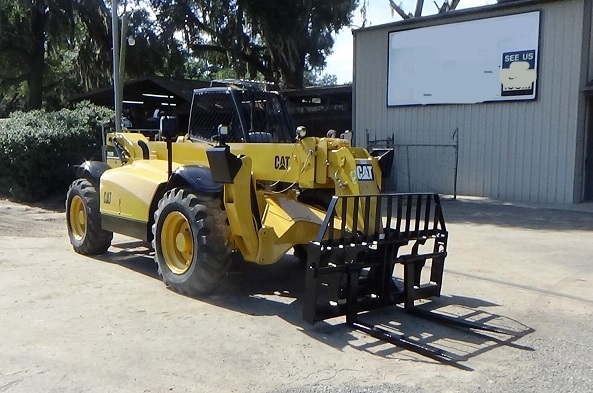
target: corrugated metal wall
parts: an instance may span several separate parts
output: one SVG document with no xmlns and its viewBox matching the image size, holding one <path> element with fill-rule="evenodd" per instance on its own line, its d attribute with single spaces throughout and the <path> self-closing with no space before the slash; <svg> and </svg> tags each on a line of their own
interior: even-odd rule
<svg viewBox="0 0 593 393">
<path fill-rule="evenodd" d="M 583 115 L 584 102 L 580 90 L 583 25 L 583 0 L 568 0 L 557 2 L 544 2 L 534 5 L 500 9 L 491 6 L 486 13 L 463 13 L 458 17 L 434 19 L 412 26 L 419 27 L 535 10 L 541 10 L 538 98 L 534 101 L 504 102 L 464 105 L 446 105 L 386 107 L 388 32 L 403 29 L 393 24 L 389 27 L 360 30 L 355 33 L 354 76 L 354 121 L 357 145 L 365 146 L 367 129 L 371 135 L 370 139 L 383 139 L 395 133 L 395 144 L 452 144 L 452 132 L 458 128 L 459 138 L 458 194 L 490 197 L 495 199 L 559 203 L 572 203 L 580 200 L 580 195 L 575 195 L 575 155 L 577 140 L 578 117 Z M 443 147 L 399 147 L 391 182 L 397 184 L 396 191 L 433 191 L 452 194 L 453 190 L 454 149 Z"/>
</svg>

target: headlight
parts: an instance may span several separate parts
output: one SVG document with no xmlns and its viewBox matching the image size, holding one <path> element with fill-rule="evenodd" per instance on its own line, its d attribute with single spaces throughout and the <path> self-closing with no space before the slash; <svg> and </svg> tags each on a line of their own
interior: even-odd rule
<svg viewBox="0 0 593 393">
<path fill-rule="evenodd" d="M 306 127 L 304 126 L 298 126 L 296 130 L 296 132 L 297 138 L 301 139 L 305 137 L 306 137 L 307 131 Z"/>
</svg>

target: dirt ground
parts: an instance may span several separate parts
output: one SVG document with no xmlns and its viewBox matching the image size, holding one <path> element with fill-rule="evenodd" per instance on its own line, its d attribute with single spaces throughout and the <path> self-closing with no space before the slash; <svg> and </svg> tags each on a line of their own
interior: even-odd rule
<svg viewBox="0 0 593 393">
<path fill-rule="evenodd" d="M 343 325 L 341 318 L 309 326 L 301 320 L 304 275 L 292 255 L 268 268 L 244 264 L 234 266 L 215 296 L 201 300 L 184 297 L 166 289 L 146 248 L 132 239 L 116 236 L 109 252 L 97 259 L 73 253 L 67 237 L 62 202 L 33 207 L 0 200 L 0 392 L 434 392 L 592 392 L 593 388 L 593 206 L 582 205 L 567 211 L 554 206 L 522 206 L 467 198 L 443 203 L 450 236 L 443 295 L 427 306 L 444 312 L 463 313 L 470 319 L 491 322 L 514 329 L 518 337 L 490 334 L 475 334 L 413 317 L 397 309 L 382 310 L 371 317 L 387 322 L 407 336 L 447 350 L 460 359 L 462 368 L 451 367 L 378 341 Z"/>
</svg>

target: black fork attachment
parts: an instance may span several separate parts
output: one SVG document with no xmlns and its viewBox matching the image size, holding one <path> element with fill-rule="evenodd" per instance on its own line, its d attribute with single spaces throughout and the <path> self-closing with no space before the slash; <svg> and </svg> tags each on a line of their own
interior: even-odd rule
<svg viewBox="0 0 593 393">
<path fill-rule="evenodd" d="M 304 313 L 303 318 L 310 323 L 344 315 L 349 325 L 374 337 L 446 363 L 456 363 L 447 354 L 432 347 L 428 347 L 378 326 L 362 322 L 358 316 L 362 312 L 403 303 L 405 310 L 422 317 L 462 327 L 500 332 L 489 327 L 414 308 L 415 301 L 440 296 L 447 245 L 448 235 L 438 194 L 383 194 L 359 196 L 336 196 L 332 199 L 326 216 L 315 241 L 309 243 L 306 282 Z M 422 276 L 423 267 L 430 262 L 430 272 L 426 278 Z M 399 267 L 403 268 L 403 273 L 397 274 Z"/>
</svg>

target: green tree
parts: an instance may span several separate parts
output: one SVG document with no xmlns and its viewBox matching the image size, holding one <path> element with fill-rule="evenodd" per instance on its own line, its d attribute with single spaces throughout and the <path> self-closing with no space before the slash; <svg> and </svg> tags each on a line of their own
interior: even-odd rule
<svg viewBox="0 0 593 393">
<path fill-rule="evenodd" d="M 351 22 L 352 14 L 358 4 L 358 0 L 276 0 L 263 2 L 255 0 L 150 0 L 163 31 L 181 32 L 187 45 L 197 57 L 204 58 L 210 63 L 221 65 L 234 70 L 237 77 L 255 79 L 260 75 L 267 80 L 281 83 L 290 88 L 299 88 L 303 86 L 305 70 L 323 69 L 326 56 L 330 53 L 334 42 L 332 35 Z"/>
<path fill-rule="evenodd" d="M 349 24 L 359 0 L 274 0 L 263 2 L 256 0 L 120 0 L 119 12 L 126 10 L 128 17 L 128 32 L 135 37 L 136 45 L 127 49 L 124 79 L 154 74 L 173 77 L 197 77 L 204 78 L 235 77 L 273 81 L 292 88 L 302 87 L 305 82 L 305 73 L 322 71 L 333 44 L 333 34 Z M 110 2 L 105 0 L 1 0 L 0 5 L 0 117 L 17 109 L 60 108 L 72 95 L 110 84 L 112 72 Z"/>
<path fill-rule="evenodd" d="M 111 2 L 104 0 L 1 0 L 0 5 L 0 117 L 17 109 L 34 109 L 43 106 L 49 109 L 61 107 L 68 98 L 78 93 L 112 84 Z M 125 71 L 130 78 L 154 74 L 178 77 L 185 76 L 188 53 L 174 36 L 172 31 L 162 31 L 143 1 L 130 0 L 130 5 L 135 5 L 128 13 L 129 17 L 128 30 L 130 35 L 136 36 L 136 45 L 128 50 Z M 124 7 L 129 1 L 122 0 Z"/>
<path fill-rule="evenodd" d="M 245 8 L 254 29 L 260 33 L 261 39 L 269 54 L 272 65 L 288 87 L 299 88 L 303 86 L 303 75 L 308 66 L 313 69 L 322 69 L 325 65 L 325 57 L 330 54 L 334 41 L 332 34 L 350 24 L 353 12 L 358 2 L 338 0 L 301 0 L 288 2 L 284 1 L 265 2 L 259 1 L 247 1 Z"/>
<path fill-rule="evenodd" d="M 312 72 L 307 70 L 304 75 L 304 86 L 330 86 L 337 85 L 337 76 L 332 74 Z"/>
<path fill-rule="evenodd" d="M 151 14 L 149 4 L 140 1 L 141 7 L 136 7 L 129 12 L 128 35 L 134 36 L 135 42 L 133 47 L 128 46 L 125 61 L 125 75 L 121 76 L 133 78 L 156 74 L 172 77 L 186 77 L 186 73 L 193 69 L 190 63 L 188 50 L 183 47 L 183 43 L 175 36 L 174 32 L 167 30 L 163 31 Z"/>
<path fill-rule="evenodd" d="M 0 93 L 11 95 L 13 104 L 17 103 L 28 109 L 40 108 L 44 100 L 44 91 L 51 91 L 54 97 L 63 93 L 64 88 L 69 83 L 64 83 L 63 76 L 82 76 L 82 83 L 104 78 L 104 55 L 109 49 L 108 13 L 103 0 L 5 0 L 0 7 L 0 65 Z"/>
</svg>

